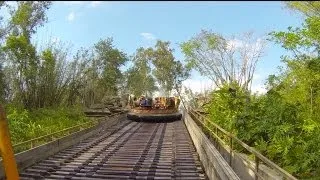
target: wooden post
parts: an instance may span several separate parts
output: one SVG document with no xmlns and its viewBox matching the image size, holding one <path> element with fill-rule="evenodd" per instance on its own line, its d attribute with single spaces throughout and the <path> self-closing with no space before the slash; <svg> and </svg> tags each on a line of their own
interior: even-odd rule
<svg viewBox="0 0 320 180">
<path fill-rule="evenodd" d="M 12 146 L 10 138 L 10 134 L 9 132 L 8 125 L 5 113 L 3 108 L 1 104 L 0 106 L 0 154 L 3 160 L 3 164 L 5 172 L 6 178 L 6 179 L 11 180 L 17 180 L 19 179 L 19 175 L 16 163 Z"/>
<path fill-rule="evenodd" d="M 258 180 L 258 176 L 259 166 L 259 159 L 255 154 L 255 167 L 256 171 L 255 176 L 255 180 Z"/>
<path fill-rule="evenodd" d="M 229 160 L 229 164 L 231 168 L 232 166 L 232 159 L 233 155 L 232 157 L 233 149 L 233 141 L 232 137 L 229 137 L 230 143 L 230 147 Z"/>
</svg>

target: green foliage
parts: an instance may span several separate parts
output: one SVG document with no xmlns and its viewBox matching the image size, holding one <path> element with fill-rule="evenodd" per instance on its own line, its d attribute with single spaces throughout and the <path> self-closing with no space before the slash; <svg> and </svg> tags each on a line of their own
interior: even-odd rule
<svg viewBox="0 0 320 180">
<path fill-rule="evenodd" d="M 154 91 L 158 90 L 158 87 L 156 86 L 154 77 L 151 75 L 150 60 L 150 49 L 138 48 L 135 55 L 133 58 L 133 67 L 129 68 L 127 72 L 127 86 L 130 92 L 136 96 L 138 96 L 143 95 L 148 93 L 150 96 Z"/>
<path fill-rule="evenodd" d="M 160 85 L 161 90 L 168 95 L 174 89 L 178 91 L 181 87 L 182 81 L 186 80 L 190 75 L 190 69 L 186 68 L 182 63 L 174 58 L 173 53 L 174 49 L 170 48 L 170 42 L 167 42 L 158 40 L 154 48 L 142 48 L 137 49 L 136 53 L 132 59 L 133 67 L 129 68 L 127 72 L 127 86 L 130 92 L 137 96 L 148 93 L 150 95 L 159 88 L 156 86 L 156 82 Z"/>
<path fill-rule="evenodd" d="M 112 95 L 117 95 L 118 90 L 117 86 L 118 82 L 121 78 L 122 74 L 120 70 L 120 67 L 126 63 L 127 59 L 126 54 L 119 50 L 114 47 L 112 38 L 108 38 L 105 40 L 101 40 L 93 46 L 96 54 L 97 62 L 101 72 L 101 78 L 100 83 L 99 81 L 100 86 L 104 87 L 107 92 L 107 94 Z"/>
<path fill-rule="evenodd" d="M 308 17 L 302 27 L 297 29 L 288 28 L 288 32 L 275 32 L 271 33 L 272 38 L 276 43 L 280 43 L 283 47 L 292 52 L 293 57 L 283 57 L 283 61 L 286 65 L 287 69 L 277 77 L 278 84 L 273 81 L 269 81 L 270 90 L 266 98 L 265 104 L 266 110 L 276 114 L 270 117 L 270 113 L 265 115 L 268 121 L 279 128 L 279 130 L 265 126 L 268 129 L 269 143 L 268 155 L 273 159 L 281 159 L 280 164 L 290 172 L 295 173 L 301 177 L 319 174 L 316 170 L 320 168 L 319 158 L 320 154 L 318 150 L 320 148 L 319 143 L 319 139 L 320 121 L 319 117 L 320 107 L 320 96 L 319 91 L 320 73 L 319 64 L 320 60 L 319 55 L 319 47 L 320 41 L 319 30 L 320 17 L 312 16 L 314 17 Z M 272 107 L 267 107 L 269 105 Z"/>
<path fill-rule="evenodd" d="M 55 132 L 73 126 L 84 123 L 90 121 L 84 115 L 81 108 L 77 107 L 63 108 L 63 107 L 52 109 L 39 109 L 31 111 L 21 108 L 17 108 L 13 105 L 9 105 L 6 109 L 12 143 L 14 144 L 35 138 Z"/>
<path fill-rule="evenodd" d="M 240 87 L 225 85 L 212 93 L 212 101 L 206 108 L 210 115 L 210 119 L 238 137 L 247 144 L 256 148 L 270 159 L 291 173 L 300 177 L 309 176 L 313 173 L 320 167 L 318 158 L 320 155 L 317 150 L 319 147 L 319 123 L 304 117 L 308 110 L 296 105 L 300 99 L 287 101 L 279 91 L 272 89 L 266 95 L 260 96 L 253 95 L 249 96 Z"/>
<path fill-rule="evenodd" d="M 5 91 L 6 87 L 5 78 L 4 80 L 5 76 L 4 71 L 2 64 L 0 64 L 0 103 L 4 103 L 5 101 L 5 97 L 6 93 Z"/>
<path fill-rule="evenodd" d="M 152 53 L 152 62 L 155 67 L 153 71 L 154 76 L 156 77 L 158 81 L 161 86 L 166 92 L 170 92 L 173 88 L 173 73 L 175 69 L 174 64 L 174 57 L 172 53 L 173 51 L 174 50 L 169 48 L 169 42 L 167 42 L 157 41 L 155 48 Z"/>
<path fill-rule="evenodd" d="M 163 90 L 168 94 L 173 90 L 171 89 L 175 89 L 179 86 L 181 86 L 182 81 L 188 78 L 190 69 L 187 68 L 183 66 L 183 65 L 180 61 L 176 60 L 175 59 L 173 55 L 174 49 L 170 48 L 170 42 L 166 42 L 158 40 L 154 48 L 155 49 L 150 49 L 152 64 L 156 67 L 152 70 L 153 74 L 157 80 Z"/>
<path fill-rule="evenodd" d="M 296 28 L 296 30 L 288 29 L 289 32 L 282 32 L 272 33 L 273 40 L 292 52 L 293 52 L 294 58 L 284 57 L 283 60 L 287 66 L 287 70 L 277 77 L 281 83 L 272 89 L 281 99 L 278 110 L 279 117 L 277 119 L 283 120 L 277 125 L 283 130 L 281 133 L 276 131 L 270 146 L 269 155 L 273 158 L 281 158 L 283 166 L 290 172 L 298 173 L 301 177 L 315 175 L 320 167 L 319 158 L 319 139 L 320 121 L 319 116 L 320 108 L 319 83 L 320 79 L 319 62 L 319 45 L 320 41 L 319 30 L 320 17 L 308 17 L 302 28 Z M 273 101 L 269 104 L 275 104 Z"/>
<path fill-rule="evenodd" d="M 11 12 L 12 15 L 10 21 L 12 28 L 12 30 L 6 40 L 5 45 L 3 49 L 8 56 L 8 61 L 11 65 L 11 68 L 15 70 L 19 74 L 13 77 L 13 86 L 15 95 L 14 95 L 16 103 L 23 103 L 26 107 L 31 108 L 38 107 L 37 90 L 37 82 L 39 67 L 39 59 L 35 47 L 30 43 L 31 35 L 35 33 L 36 28 L 43 25 L 46 20 L 45 12 L 51 4 L 50 2 L 20 1 L 17 9 Z"/>
<path fill-rule="evenodd" d="M 281 58 L 285 65 L 284 71 L 277 75 L 270 75 L 267 81 L 268 93 L 260 96 L 250 94 L 250 86 L 257 62 L 261 57 L 263 46 L 258 47 L 249 38 L 242 40 L 249 47 L 243 48 L 231 44 L 236 39 L 230 39 L 213 32 L 203 30 L 196 36 L 181 44 L 181 49 L 186 57 L 186 65 L 176 59 L 173 55 L 174 49 L 170 48 L 170 41 L 158 41 L 153 48 L 138 48 L 132 59 L 133 66 L 124 73 L 119 69 L 128 61 L 127 55 L 113 45 L 113 38 L 100 39 L 92 48 L 79 50 L 71 61 L 67 61 L 68 50 L 56 45 L 41 47 L 42 51 L 37 51 L 36 46 L 31 43 L 31 38 L 36 32 L 37 28 L 43 26 L 47 19 L 45 13 L 52 4 L 48 1 L 18 1 L 18 8 L 12 11 L 8 24 L 4 23 L 0 14 L 0 41 L 4 43 L 0 50 L 1 63 L 0 74 L 0 101 L 10 103 L 6 108 L 12 140 L 14 144 L 61 130 L 88 121 L 83 114 L 81 107 L 99 103 L 104 96 L 117 95 L 127 86 L 129 92 L 137 96 L 144 94 L 151 94 L 158 89 L 157 82 L 167 94 L 174 89 L 180 94 L 182 81 L 190 76 L 190 70 L 194 69 L 213 80 L 219 88 L 212 92 L 209 104 L 197 102 L 195 97 L 200 97 L 188 90 L 185 93 L 191 101 L 192 106 L 199 107 L 203 105 L 208 112 L 211 120 L 234 134 L 247 144 L 256 148 L 269 158 L 291 173 L 300 178 L 315 176 L 320 174 L 320 83 L 320 31 L 319 2 L 286 2 L 289 8 L 300 11 L 307 16 L 304 24 L 299 28 L 288 27 L 288 31 L 274 32 L 270 33 L 270 39 L 292 53 L 292 56 L 285 56 Z M 1 1 L 0 8 L 7 4 Z M 236 146 L 239 151 L 243 150 Z"/>
<path fill-rule="evenodd" d="M 320 2 L 318 1 L 289 1 L 285 2 L 288 8 L 295 10 L 297 10 L 301 12 L 307 16 L 320 16 Z"/>
<path fill-rule="evenodd" d="M 268 92 L 264 95 L 250 95 L 240 87 L 233 83 L 226 83 L 218 90 L 213 91 L 210 104 L 206 108 L 210 115 L 212 121 L 217 123 L 227 130 L 237 135 L 241 140 L 257 149 L 270 159 L 275 162 L 289 172 L 300 178 L 319 177 L 320 161 L 320 133 L 319 135 L 320 127 L 320 69 L 319 46 L 320 43 L 319 28 L 320 17 L 308 17 L 301 28 L 294 28 L 289 27 L 287 32 L 272 32 L 270 35 L 272 40 L 291 52 L 293 56 L 285 56 L 281 58 L 285 65 L 285 69 L 278 75 L 270 75 L 267 81 Z"/>
<path fill-rule="evenodd" d="M 227 49 L 227 45 L 226 40 L 220 34 L 214 33 L 210 31 L 202 30 L 199 34 L 188 41 L 181 43 L 180 47 L 182 51 L 186 57 L 187 67 L 191 69 L 191 68 L 197 70 L 200 74 L 208 77 L 213 80 L 217 85 L 219 80 L 223 83 L 225 81 L 224 77 L 219 76 L 221 69 L 224 68 L 222 64 L 219 64 L 219 57 L 216 61 L 215 59 L 220 55 L 216 52 L 221 52 Z"/>
<path fill-rule="evenodd" d="M 11 21 L 14 26 L 17 26 L 14 28 L 18 28 L 29 40 L 30 36 L 36 32 L 36 28 L 39 26 L 43 26 L 43 25 L 47 20 L 45 13 L 46 9 L 47 11 L 51 5 L 51 1 L 19 1 L 18 4 L 18 9 L 12 13 L 13 15 Z"/>
<path fill-rule="evenodd" d="M 43 60 L 42 63 L 39 68 L 39 74 L 41 75 L 39 78 L 39 90 L 42 95 L 41 97 L 37 97 L 41 100 L 40 101 L 39 107 L 47 107 L 55 105 L 57 103 L 56 98 L 56 82 L 58 78 L 57 79 L 56 66 L 56 60 L 51 49 L 47 49 L 42 52 L 42 56 L 41 59 Z"/>
<path fill-rule="evenodd" d="M 251 90 L 251 85 L 257 62 L 259 61 L 263 54 L 265 45 L 264 40 L 253 37 L 253 33 L 244 33 L 240 38 L 228 38 L 212 31 L 202 30 L 200 33 L 185 42 L 181 43 L 180 47 L 186 58 L 187 65 L 186 66 L 187 69 L 194 69 L 202 75 L 207 77 L 214 82 L 217 87 L 219 87 L 226 83 L 236 83 L 248 90 Z"/>
<path fill-rule="evenodd" d="M 291 27 L 288 28 L 288 32 L 274 32 L 270 33 L 271 37 L 271 40 L 275 41 L 277 43 L 282 44 L 282 47 L 293 52 L 297 59 L 298 58 L 302 58 L 304 54 L 317 53 L 319 53 L 319 48 L 320 36 L 319 32 L 320 26 L 320 17 L 310 17 L 306 19 L 306 20 L 302 27 L 303 28 L 296 28 L 294 29 Z"/>
<path fill-rule="evenodd" d="M 244 120 L 245 117 L 239 118 L 237 118 L 240 114 L 244 112 L 244 108 L 246 103 L 246 97 L 247 97 L 244 91 L 235 83 L 234 83 L 230 85 L 229 84 L 225 84 L 220 88 L 217 90 L 212 92 L 212 99 L 211 103 L 206 106 L 206 108 L 210 115 L 211 120 L 212 119 L 223 127 L 227 130 L 231 132 L 236 129 L 236 122 L 239 124 L 247 124 Z"/>
</svg>

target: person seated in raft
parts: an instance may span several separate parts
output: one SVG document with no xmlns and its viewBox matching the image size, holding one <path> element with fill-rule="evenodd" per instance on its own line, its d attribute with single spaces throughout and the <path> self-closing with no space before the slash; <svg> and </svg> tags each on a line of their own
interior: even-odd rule
<svg viewBox="0 0 320 180">
<path fill-rule="evenodd" d="M 154 107 L 157 109 L 159 109 L 161 104 L 160 101 L 159 97 L 157 97 L 156 96 L 155 101 Z"/>
<path fill-rule="evenodd" d="M 168 101 L 168 109 L 174 109 L 175 105 L 175 98 L 174 97 L 170 97 Z"/>
<path fill-rule="evenodd" d="M 134 101 L 133 106 L 134 107 L 139 107 L 140 103 L 140 99 L 139 101 L 135 96 L 134 99 L 133 103 Z"/>
<path fill-rule="evenodd" d="M 140 105 L 141 107 L 145 107 L 146 105 L 146 98 L 143 96 L 141 96 L 140 99 Z"/>
<path fill-rule="evenodd" d="M 148 97 L 147 99 L 146 97 L 146 102 L 145 106 L 148 107 L 152 107 L 152 98 Z"/>
</svg>

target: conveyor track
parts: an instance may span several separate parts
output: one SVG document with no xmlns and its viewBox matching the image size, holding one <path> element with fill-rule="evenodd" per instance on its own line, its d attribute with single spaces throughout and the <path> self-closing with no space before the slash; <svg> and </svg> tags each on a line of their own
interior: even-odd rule
<svg viewBox="0 0 320 180">
<path fill-rule="evenodd" d="M 136 122 L 127 120 L 122 123 L 104 132 L 91 137 L 80 143 L 39 162 L 20 173 L 20 179 L 122 179 L 181 179 L 185 180 L 190 179 L 207 179 L 206 177 L 191 139 L 185 126 L 182 120 L 170 122 Z"/>
</svg>

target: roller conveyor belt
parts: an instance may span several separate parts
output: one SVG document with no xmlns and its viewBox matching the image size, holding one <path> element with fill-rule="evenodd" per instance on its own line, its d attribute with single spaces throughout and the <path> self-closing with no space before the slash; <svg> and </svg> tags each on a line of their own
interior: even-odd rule
<svg viewBox="0 0 320 180">
<path fill-rule="evenodd" d="M 20 179 L 115 179 L 181 179 L 185 180 L 190 179 L 207 179 L 204 172 L 190 137 L 182 120 L 171 122 L 136 122 L 127 120 L 104 132 L 91 137 L 74 146 L 64 150 L 46 159 L 39 162 L 20 173 Z"/>
</svg>

